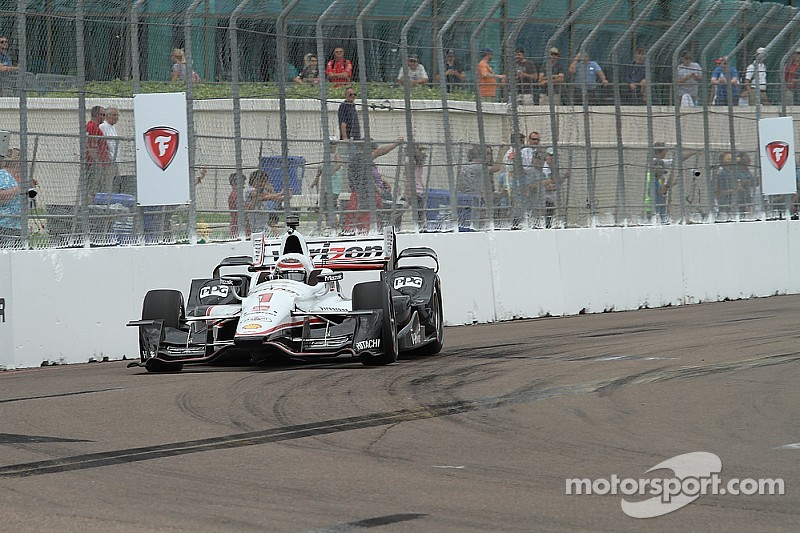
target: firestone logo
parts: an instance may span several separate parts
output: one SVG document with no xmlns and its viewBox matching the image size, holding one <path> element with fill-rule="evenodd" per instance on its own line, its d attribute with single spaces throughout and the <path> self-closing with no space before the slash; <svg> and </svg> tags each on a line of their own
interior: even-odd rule
<svg viewBox="0 0 800 533">
<path fill-rule="evenodd" d="M 150 157 L 157 166 L 162 170 L 166 170 L 173 160 L 177 152 L 179 141 L 179 132 L 173 128 L 161 126 L 149 129 L 144 134 L 144 139 L 147 152 Z"/>
<path fill-rule="evenodd" d="M 782 141 L 774 141 L 767 144 L 765 147 L 767 157 L 771 164 L 779 171 L 783 168 L 788 160 L 789 150 L 789 143 Z"/>
</svg>

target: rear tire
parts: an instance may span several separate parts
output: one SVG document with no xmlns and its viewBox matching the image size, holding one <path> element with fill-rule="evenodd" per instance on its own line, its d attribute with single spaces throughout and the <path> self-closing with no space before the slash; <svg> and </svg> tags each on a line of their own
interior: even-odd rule
<svg viewBox="0 0 800 533">
<path fill-rule="evenodd" d="M 396 321 L 390 287 L 382 274 L 381 281 L 361 283 L 355 286 L 353 292 L 353 310 L 378 309 L 383 310 L 382 331 L 382 341 L 383 353 L 377 356 L 367 355 L 361 356 L 361 362 L 367 366 L 381 366 L 393 363 L 397 360 L 399 350 L 396 329 Z"/>
<path fill-rule="evenodd" d="M 443 347 L 444 333 L 442 303 L 440 288 L 440 283 L 437 276 L 435 283 L 434 290 L 431 299 L 431 312 L 432 316 L 429 324 L 425 325 L 426 335 L 435 334 L 435 340 L 411 352 L 414 355 L 435 355 L 441 352 Z"/>
</svg>

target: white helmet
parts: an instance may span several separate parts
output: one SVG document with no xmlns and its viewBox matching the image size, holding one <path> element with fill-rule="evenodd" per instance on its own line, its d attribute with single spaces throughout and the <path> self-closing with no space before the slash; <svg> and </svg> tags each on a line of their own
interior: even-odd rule
<svg viewBox="0 0 800 533">
<path fill-rule="evenodd" d="M 307 282 L 309 274 L 313 267 L 307 257 L 301 254 L 295 253 L 288 253 L 278 258 L 275 268 L 274 277 L 277 279 L 288 279 L 304 283 Z"/>
</svg>

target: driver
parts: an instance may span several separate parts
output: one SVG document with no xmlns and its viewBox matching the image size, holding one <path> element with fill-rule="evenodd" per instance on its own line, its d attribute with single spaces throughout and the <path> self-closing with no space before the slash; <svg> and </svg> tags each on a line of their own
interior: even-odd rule
<svg viewBox="0 0 800 533">
<path fill-rule="evenodd" d="M 289 253 L 280 257 L 276 263 L 274 279 L 287 279 L 297 281 L 303 283 L 307 282 L 309 274 L 313 268 L 309 260 L 304 255 L 296 253 Z"/>
</svg>

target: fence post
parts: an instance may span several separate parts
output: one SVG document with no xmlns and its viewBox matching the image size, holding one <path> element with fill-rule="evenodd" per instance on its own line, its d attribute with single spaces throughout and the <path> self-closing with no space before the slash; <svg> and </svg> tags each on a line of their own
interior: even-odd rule
<svg viewBox="0 0 800 533">
<path fill-rule="evenodd" d="M 239 4 L 232 12 L 229 22 L 229 30 L 231 61 L 231 75 L 233 114 L 235 170 L 236 174 L 236 205 L 238 226 L 236 230 L 236 239 L 243 239 L 246 235 L 246 223 L 245 219 L 243 190 L 244 186 L 242 146 L 241 133 L 241 106 L 239 72 L 240 68 L 237 27 L 239 16 L 251 0 L 240 0 Z"/>
<path fill-rule="evenodd" d="M 563 33 L 572 27 L 573 22 L 579 18 L 593 4 L 595 0 L 586 0 L 580 7 L 571 14 L 559 25 L 557 29 L 547 42 L 544 53 L 548 88 L 549 109 L 551 128 L 551 136 L 553 148 L 553 175 L 560 178 L 560 159 L 558 147 L 559 137 L 560 132 L 555 107 L 555 89 L 553 81 L 553 72 L 552 63 L 546 59 L 549 57 L 549 51 L 555 44 Z M 557 201 L 565 226 L 567 218 L 567 206 L 561 207 L 561 187 L 559 186 L 557 190 Z M 563 106 L 563 92 L 567 83 L 562 83 L 560 93 L 559 106 Z M 658 0 L 651 0 L 654 2 Z"/>
<path fill-rule="evenodd" d="M 28 169 L 29 162 L 28 145 L 27 87 L 26 79 L 27 69 L 27 37 L 26 18 L 27 0 L 18 0 L 16 26 L 19 51 L 18 62 L 18 74 L 22 76 L 22 83 L 19 95 L 19 107 L 20 111 L 19 124 L 20 131 L 19 135 L 20 139 L 19 184 L 22 201 L 20 217 L 20 230 L 21 244 L 23 248 L 30 248 L 28 227 L 29 211 L 29 200 L 26 192 L 31 188 Z"/>
<path fill-rule="evenodd" d="M 483 175 L 488 198 L 493 196 L 491 192 L 494 190 L 494 184 L 492 179 L 490 179 L 489 166 L 493 165 L 494 161 L 486 161 L 486 143 L 485 130 L 483 119 L 482 99 L 480 93 L 480 80 L 478 76 L 478 51 L 477 38 L 496 11 L 504 4 L 505 0 L 497 0 L 490 8 L 485 17 L 478 25 L 470 36 L 470 54 L 471 66 L 473 74 L 473 79 L 479 141 L 481 152 L 481 159 L 483 166 Z"/>
<path fill-rule="evenodd" d="M 708 109 L 709 99 L 706 93 L 703 99 L 704 139 L 705 167 L 707 195 L 708 201 L 709 218 L 713 221 L 714 217 L 714 195 L 712 169 L 710 151 L 709 128 L 709 111 Z M 727 34 L 730 29 L 743 14 L 750 9 L 752 4 L 749 1 L 741 5 L 736 12 L 722 27 L 714 36 L 705 47 L 701 53 L 700 60 L 702 64 L 707 64 L 709 52 L 723 36 Z M 729 75 L 728 80 L 727 94 L 729 95 L 727 104 L 731 131 L 733 127 L 733 113 L 732 84 Z M 731 54 L 727 55 L 729 66 L 731 63 Z"/>
<path fill-rule="evenodd" d="M 87 160 L 87 139 L 85 119 L 86 115 L 86 92 L 85 85 L 86 81 L 84 45 L 84 0 L 77 0 L 76 5 L 76 68 L 78 93 L 78 123 L 80 139 L 79 143 L 80 165 L 80 172 L 78 198 L 81 231 L 85 247 L 89 246 L 88 194 L 89 190 Z"/>
<path fill-rule="evenodd" d="M 585 59 L 587 50 L 601 30 L 605 26 L 612 16 L 617 10 L 624 0 L 617 0 L 614 4 L 581 44 L 580 48 L 581 58 L 576 67 L 584 69 L 582 87 L 581 86 L 584 121 L 584 140 L 586 156 L 587 187 L 589 206 L 589 214 L 590 220 L 594 220 L 596 215 L 596 178 L 594 174 L 591 153 L 591 133 L 588 98 L 587 78 L 588 64 Z"/>
<path fill-rule="evenodd" d="M 439 88 L 442 101 L 446 164 L 450 194 L 451 220 L 457 220 L 454 230 L 458 232 L 458 188 L 456 184 L 456 179 L 453 169 L 454 164 L 452 146 L 452 136 L 450 128 L 448 98 L 443 39 L 444 35 L 469 6 L 473 0 L 463 0 L 457 9 L 437 33 L 436 40 L 437 58 L 439 77 Z M 492 205 L 494 199 L 487 197 L 485 201 L 487 207 Z M 489 209 L 490 214 L 493 209 Z M 493 225 L 493 216 L 491 219 Z"/>
<path fill-rule="evenodd" d="M 189 241 L 192 245 L 197 243 L 196 189 L 195 178 L 195 164 L 196 134 L 194 125 L 193 108 L 193 81 L 192 38 L 191 29 L 193 13 L 204 0 L 195 0 L 186 11 L 184 22 L 185 51 L 186 71 L 185 79 L 186 87 L 187 115 L 188 143 L 188 159 L 190 175 L 189 184 L 190 195 L 189 212 Z"/>
<path fill-rule="evenodd" d="M 530 0 L 512 26 L 505 40 L 505 49 L 507 63 L 514 68 L 514 58 L 517 39 L 523 25 L 540 4 L 542 0 Z M 511 124 L 512 140 L 515 154 L 520 154 L 519 135 L 520 131 L 517 96 L 517 86 L 516 73 L 510 70 L 507 78 L 511 110 Z M 521 156 L 514 158 L 513 164 L 515 188 L 521 191 L 520 184 L 525 171 L 522 166 Z M 529 203 L 523 213 L 522 219 L 527 219 L 531 205 Z M 533 204 L 538 209 L 539 205 L 538 198 Z M 536 195 L 541 196 L 540 191 L 537 190 Z M 535 164 L 532 159 L 531 165 Z"/>
<path fill-rule="evenodd" d="M 673 34 L 680 29 L 699 7 L 703 0 L 694 0 L 690 7 L 683 12 L 683 13 L 648 50 L 645 55 L 645 72 L 647 99 L 646 105 L 647 113 L 647 156 L 645 168 L 647 173 L 651 173 L 652 169 L 654 154 L 653 112 L 652 108 L 653 90 L 653 70 L 652 61 L 656 51 L 662 47 L 664 43 L 671 39 Z M 649 195 L 650 191 L 648 187 L 652 188 L 646 180 L 645 185 L 645 195 Z M 652 208 L 655 199 L 651 196 L 650 208 Z M 645 205 L 645 211 L 649 206 Z M 655 209 L 651 212 L 655 213 Z"/>
<path fill-rule="evenodd" d="M 377 0 L 371 0 L 367 6 L 360 12 L 356 20 L 357 40 L 357 52 L 359 64 L 359 84 L 361 96 L 361 106 L 363 118 L 364 157 L 365 165 L 363 172 L 366 173 L 366 168 L 372 166 L 371 134 L 369 119 L 369 112 L 368 97 L 366 55 L 364 39 L 364 29 L 363 24 L 364 18 L 377 2 Z M 368 180 L 368 188 L 367 192 L 370 221 L 370 229 L 374 229 L 377 225 L 377 206 L 375 198 L 375 185 L 374 180 Z M 337 135 L 340 126 L 337 121 Z M 394 217 L 390 218 L 393 224 Z M 396 196 L 395 201 L 400 200 Z M 395 209 L 393 203 L 392 212 Z"/>
<path fill-rule="evenodd" d="M 297 6 L 300 0 L 291 0 L 284 8 L 279 15 L 276 24 L 276 48 L 278 80 L 278 90 L 280 114 L 279 118 L 281 141 L 281 171 L 283 186 L 284 198 L 283 203 L 286 218 L 291 214 L 291 201 L 288 162 L 288 131 L 286 109 L 286 54 L 288 37 L 287 32 L 287 19 L 292 10 Z"/>
<path fill-rule="evenodd" d="M 426 206 L 418 206 L 417 201 L 415 166 L 413 162 L 417 149 L 413 137 L 412 110 L 410 95 L 410 85 L 408 63 L 408 33 L 413 25 L 423 12 L 430 4 L 432 0 L 423 0 L 403 27 L 401 31 L 401 60 L 402 64 L 405 108 L 405 117 L 408 147 L 408 157 L 406 165 L 407 171 L 407 200 L 411 203 L 413 224 L 417 232 L 421 229 L 419 225 L 419 209 L 423 208 L 423 212 L 427 217 Z"/>
<path fill-rule="evenodd" d="M 678 94 L 677 73 L 677 66 L 680 55 L 684 48 L 704 26 L 710 18 L 714 16 L 721 7 L 721 1 L 717 0 L 701 19 L 693 28 L 676 49 L 672 57 L 673 81 L 674 86 L 673 95 L 676 140 L 675 157 L 673 163 L 673 167 L 676 171 L 678 178 L 680 198 L 680 222 L 685 223 L 686 198 L 685 192 L 683 158 L 682 135 L 682 130 L 680 120 L 680 98 Z M 706 85 L 706 78 L 703 85 Z"/>
<path fill-rule="evenodd" d="M 643 22 L 657 4 L 659 0 L 649 0 L 649 2 L 612 47 L 611 54 L 612 65 L 614 66 L 612 76 L 615 104 L 615 123 L 617 147 L 618 169 L 617 194 L 617 200 L 621 207 L 615 215 L 615 220 L 621 216 L 626 225 L 628 216 L 625 189 L 623 140 L 621 112 L 621 100 L 619 72 L 621 68 L 618 55 L 619 48 L 629 39 L 632 34 Z"/>
<path fill-rule="evenodd" d="M 133 89 L 133 94 L 138 94 L 140 91 L 140 80 L 141 76 L 140 67 L 139 32 L 139 17 L 141 9 L 146 0 L 136 0 L 132 6 L 131 11 L 131 61 Z"/>
</svg>

